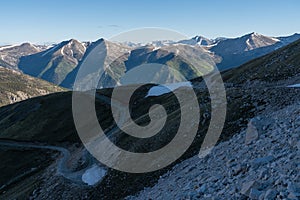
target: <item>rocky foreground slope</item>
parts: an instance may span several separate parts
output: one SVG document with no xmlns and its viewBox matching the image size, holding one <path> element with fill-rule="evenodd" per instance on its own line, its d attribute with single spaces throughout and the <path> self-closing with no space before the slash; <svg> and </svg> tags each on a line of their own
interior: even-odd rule
<svg viewBox="0 0 300 200">
<path fill-rule="evenodd" d="M 244 199 L 248 198 L 253 199 L 299 199 L 300 195 L 300 100 L 296 103 L 279 110 L 269 108 L 262 114 L 251 119 L 246 129 L 235 135 L 230 140 L 221 143 L 212 150 L 211 154 L 203 158 L 195 156 L 177 165 L 170 171 L 162 177 L 154 187 L 145 189 L 135 197 L 129 197 L 126 199 Z"/>
</svg>

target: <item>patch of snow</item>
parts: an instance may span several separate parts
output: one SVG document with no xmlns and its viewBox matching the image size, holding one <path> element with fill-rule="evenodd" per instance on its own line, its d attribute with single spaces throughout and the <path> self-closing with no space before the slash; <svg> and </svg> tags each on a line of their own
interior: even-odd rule
<svg viewBox="0 0 300 200">
<path fill-rule="evenodd" d="M 213 44 L 205 46 L 208 48 L 211 48 L 218 45 L 219 42 L 215 43 L 213 43 Z"/>
<path fill-rule="evenodd" d="M 174 83 L 170 84 L 160 85 L 152 87 L 148 92 L 148 93 L 145 97 L 155 96 L 159 96 L 170 92 L 175 90 L 181 87 L 192 87 L 192 86 L 191 82 L 177 82 L 179 83 Z"/>
<path fill-rule="evenodd" d="M 156 46 L 153 50 L 154 51 L 158 50 L 162 47 L 159 46 Z"/>
<path fill-rule="evenodd" d="M 61 53 L 64 57 L 64 52 L 63 52 L 65 47 L 64 45 L 61 49 Z"/>
<path fill-rule="evenodd" d="M 203 40 L 201 37 L 200 40 L 198 42 L 199 45 L 201 45 Z M 196 40 L 200 39 L 198 38 L 200 37 L 196 38 Z"/>
<path fill-rule="evenodd" d="M 86 183 L 91 186 L 91 185 L 95 185 L 97 183 L 102 180 L 102 179 L 106 174 L 107 171 L 104 169 L 99 167 L 98 165 L 94 164 L 91 168 L 87 169 L 82 176 L 82 180 L 85 184 Z"/>
<path fill-rule="evenodd" d="M 248 38 L 246 41 L 247 46 L 251 47 L 250 40 Z"/>
<path fill-rule="evenodd" d="M 274 41 L 275 42 L 280 42 L 280 40 L 276 38 L 271 37 L 270 39 Z"/>
<path fill-rule="evenodd" d="M 54 47 L 56 45 L 46 45 L 46 50 L 48 50 Z"/>
<path fill-rule="evenodd" d="M 273 50 L 277 50 L 281 48 L 282 47 L 277 47 Z"/>
<path fill-rule="evenodd" d="M 7 49 L 8 49 L 19 46 L 21 45 L 7 45 L 9 46 L 4 46 L 0 47 L 0 51 Z"/>
<path fill-rule="evenodd" d="M 296 87 L 300 87 L 300 82 L 299 84 L 295 84 L 287 86 L 287 87 L 292 88 Z"/>
</svg>

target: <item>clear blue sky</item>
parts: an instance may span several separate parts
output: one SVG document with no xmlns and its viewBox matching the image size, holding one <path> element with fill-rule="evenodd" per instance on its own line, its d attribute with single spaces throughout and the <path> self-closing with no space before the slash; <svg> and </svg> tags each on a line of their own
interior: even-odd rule
<svg viewBox="0 0 300 200">
<path fill-rule="evenodd" d="M 27 41 L 36 43 L 51 42 L 56 42 L 71 38 L 75 38 L 81 40 L 95 40 L 102 37 L 108 38 L 117 33 L 135 28 L 146 27 L 160 27 L 176 30 L 188 36 L 201 35 L 211 38 L 222 36 L 229 37 L 236 37 L 251 32 L 257 32 L 263 34 L 272 36 L 287 35 L 300 31 L 300 0 L 253 0 L 249 1 L 237 0 L 184 0 L 180 1 L 162 0 L 85 0 L 7 0 L 0 3 L 0 22 L 1 26 L 0 37 L 0 44 L 9 43 L 17 43 Z"/>
</svg>

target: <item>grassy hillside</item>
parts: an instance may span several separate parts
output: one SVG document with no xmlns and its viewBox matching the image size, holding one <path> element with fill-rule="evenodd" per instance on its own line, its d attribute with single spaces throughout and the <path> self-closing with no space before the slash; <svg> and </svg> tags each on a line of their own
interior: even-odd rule
<svg viewBox="0 0 300 200">
<path fill-rule="evenodd" d="M 11 70 L 0 67 L 0 106 L 2 106 L 33 97 L 49 94 L 50 93 L 64 91 L 64 89 L 47 82 L 43 80 L 31 77 L 27 75 L 22 74 L 16 71 Z"/>
</svg>

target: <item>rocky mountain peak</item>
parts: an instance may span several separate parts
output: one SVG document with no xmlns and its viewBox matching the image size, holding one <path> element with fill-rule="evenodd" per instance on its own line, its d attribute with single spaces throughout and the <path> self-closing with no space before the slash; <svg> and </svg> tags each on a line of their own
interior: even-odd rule
<svg viewBox="0 0 300 200">
<path fill-rule="evenodd" d="M 245 51 L 247 51 L 262 47 L 269 46 L 274 44 L 278 42 L 279 42 L 279 40 L 275 38 L 262 35 L 258 33 L 254 32 L 249 34 L 248 34 L 240 38 L 241 42 L 243 42 L 242 45 L 245 45 Z"/>
<path fill-rule="evenodd" d="M 212 40 L 209 39 L 202 36 L 196 36 L 192 38 L 197 42 L 197 44 L 205 46 L 210 45 L 213 43 Z"/>
</svg>

